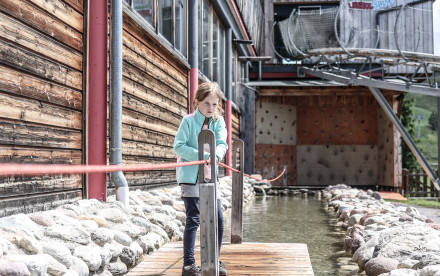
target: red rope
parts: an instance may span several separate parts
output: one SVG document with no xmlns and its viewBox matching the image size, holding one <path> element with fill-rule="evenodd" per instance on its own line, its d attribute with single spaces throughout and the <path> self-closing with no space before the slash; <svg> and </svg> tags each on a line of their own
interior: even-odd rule
<svg viewBox="0 0 440 276">
<path fill-rule="evenodd" d="M 247 174 L 243 174 L 246 176 L 255 180 L 260 181 L 265 181 L 272 182 L 278 179 L 284 174 L 285 170 L 284 168 L 282 172 L 282 173 L 275 178 L 270 180 L 264 179 L 262 179 L 256 178 Z M 228 166 L 225 164 L 218 161 L 217 163 L 221 166 L 231 170 L 237 173 L 241 172 L 240 171 L 229 166 Z"/>
<path fill-rule="evenodd" d="M 106 172 L 125 171 L 125 172 L 154 170 L 188 166 L 204 164 L 208 164 L 211 162 L 207 160 L 201 160 L 197 161 L 175 163 L 149 164 L 137 165 L 73 165 L 51 164 L 26 164 L 4 163 L 0 164 L 0 176 L 25 175 L 48 175 L 71 174 L 99 173 Z M 285 169 L 281 174 L 275 178 L 270 180 L 256 178 L 247 174 L 244 175 L 255 180 L 272 182 L 280 178 L 284 174 Z M 239 174 L 240 171 L 224 164 L 220 162 L 216 162 L 221 166 L 233 171 Z"/>
<path fill-rule="evenodd" d="M 203 164 L 209 164 L 209 161 L 203 160 L 196 161 L 177 163 L 148 164 L 140 165 L 72 165 L 50 164 L 18 164 L 8 163 L 0 164 L 0 176 L 25 175 L 46 175 L 69 174 L 101 173 L 104 172 L 127 171 L 140 171 L 164 169 L 169 168 L 189 166 Z"/>
</svg>

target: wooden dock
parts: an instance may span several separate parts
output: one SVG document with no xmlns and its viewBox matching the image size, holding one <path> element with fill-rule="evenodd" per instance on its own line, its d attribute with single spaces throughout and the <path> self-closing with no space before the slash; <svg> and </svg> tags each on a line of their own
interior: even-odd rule
<svg viewBox="0 0 440 276">
<path fill-rule="evenodd" d="M 286 275 L 305 276 L 314 275 L 306 244 L 290 243 L 253 243 L 233 244 L 227 243 L 222 246 L 220 259 L 224 262 L 228 271 L 228 276 L 239 275 Z M 140 276 L 165 275 L 176 276 L 180 275 L 183 263 L 183 242 L 173 242 L 165 245 L 151 255 L 146 257 L 143 261 L 130 271 L 126 276 Z M 198 264 L 200 264 L 200 253 L 199 246 L 197 243 L 196 248 L 196 259 Z"/>
</svg>

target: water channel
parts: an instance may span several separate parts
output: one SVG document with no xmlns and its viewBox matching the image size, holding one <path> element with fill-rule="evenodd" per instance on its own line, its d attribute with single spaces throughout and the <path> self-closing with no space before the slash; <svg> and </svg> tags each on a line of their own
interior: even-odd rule
<svg viewBox="0 0 440 276">
<path fill-rule="evenodd" d="M 245 204 L 243 212 L 243 242 L 291 243 L 303 243 L 307 244 L 310 257 L 315 276 L 327 276 L 358 275 L 353 271 L 356 267 L 349 263 L 350 258 L 341 251 L 343 247 L 343 234 L 340 230 L 335 228 L 336 218 L 334 214 L 325 211 L 323 202 L 312 197 L 304 198 L 300 197 L 286 196 L 261 197 L 257 196 L 252 201 Z M 225 233 L 225 242 L 230 235 Z M 229 222 L 226 219 L 226 230 Z"/>
</svg>

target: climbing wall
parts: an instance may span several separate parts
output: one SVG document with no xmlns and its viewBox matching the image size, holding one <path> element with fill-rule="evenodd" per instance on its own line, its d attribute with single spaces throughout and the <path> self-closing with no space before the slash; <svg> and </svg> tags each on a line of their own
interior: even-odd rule
<svg viewBox="0 0 440 276">
<path fill-rule="evenodd" d="M 268 179 L 278 175 L 286 165 L 287 171 L 287 185 L 311 186 L 316 185 L 332 185 L 340 183 L 345 183 L 354 186 L 397 186 L 400 179 L 400 137 L 396 129 L 379 106 L 369 90 L 359 88 L 354 88 L 343 95 L 334 95 L 263 97 L 258 98 L 256 102 L 256 119 L 255 171 Z M 395 93 L 385 92 L 388 101 L 396 112 L 398 108 L 398 102 Z M 274 185 L 282 185 L 282 180 L 274 182 Z"/>
<path fill-rule="evenodd" d="M 345 183 L 351 185 L 377 185 L 378 174 L 377 159 L 377 105 L 373 97 L 357 96 L 332 97 L 328 96 L 318 96 L 314 97 L 299 97 L 298 102 L 297 115 L 298 119 L 297 134 L 297 155 L 298 185 L 331 185 L 339 183 Z"/>
<path fill-rule="evenodd" d="M 270 179 L 279 174 L 286 165 L 287 172 L 287 185 L 296 185 L 296 107 L 291 103 L 281 103 L 271 102 L 270 99 L 260 99 L 256 105 L 256 141 L 255 162 L 256 172 L 260 174 L 265 178 Z M 282 185 L 282 179 L 272 183 L 275 185 Z"/>
</svg>

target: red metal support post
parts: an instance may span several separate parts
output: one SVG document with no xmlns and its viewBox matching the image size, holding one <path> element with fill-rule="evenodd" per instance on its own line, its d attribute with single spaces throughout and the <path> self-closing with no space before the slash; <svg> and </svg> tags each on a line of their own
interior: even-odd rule
<svg viewBox="0 0 440 276">
<path fill-rule="evenodd" d="M 89 43 L 88 48 L 89 53 L 88 84 L 88 137 L 88 165 L 107 165 L 107 152 L 106 148 L 107 144 L 107 56 L 108 52 L 107 48 L 108 30 L 108 5 L 107 0 L 94 0 L 90 1 L 89 16 L 89 32 L 88 39 Z M 106 173 L 93 173 L 88 175 L 88 199 L 94 198 L 102 201 L 106 201 L 107 197 Z"/>
<path fill-rule="evenodd" d="M 228 149 L 226 153 L 226 165 L 231 166 L 232 164 L 232 103 L 230 99 L 229 98 L 226 102 L 225 111 L 226 119 L 227 137 L 227 141 Z M 226 174 L 227 176 L 231 176 L 232 175 L 232 171 L 230 170 L 226 170 Z"/>
</svg>

